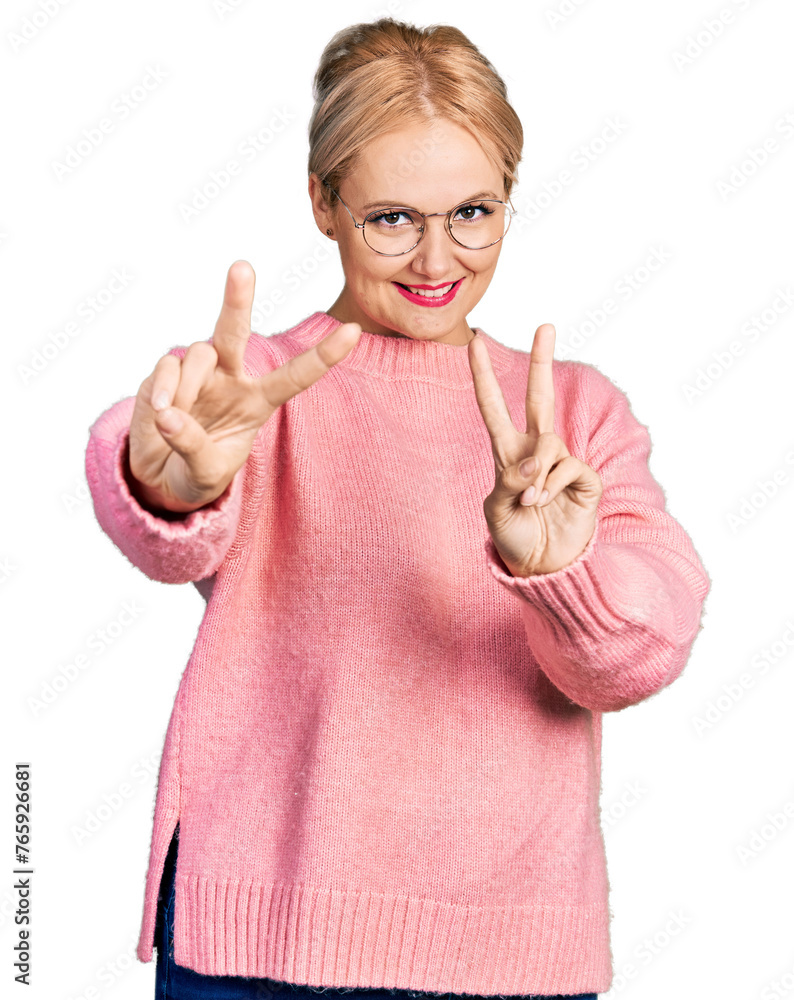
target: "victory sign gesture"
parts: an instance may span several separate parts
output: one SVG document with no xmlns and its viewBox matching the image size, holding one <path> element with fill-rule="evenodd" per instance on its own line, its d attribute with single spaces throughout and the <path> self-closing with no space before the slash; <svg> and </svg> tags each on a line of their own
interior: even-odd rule
<svg viewBox="0 0 794 1000">
<path fill-rule="evenodd" d="M 585 548 L 595 529 L 597 507 L 604 488 L 600 477 L 592 468 L 570 454 L 564 442 L 554 432 L 555 398 L 552 371 L 555 331 L 551 324 L 544 324 L 536 329 L 532 347 L 526 398 L 526 433 L 519 432 L 514 426 L 484 343 L 476 335 L 469 343 L 469 359 L 478 405 L 491 439 L 495 465 L 495 486 L 483 503 L 487 525 L 497 551 L 513 576 L 521 577 L 554 572 L 573 562 Z"/>
<path fill-rule="evenodd" d="M 254 299 L 255 275 L 247 261 L 236 261 L 228 270 L 222 308 L 210 341 L 192 342 L 182 359 L 171 353 L 164 355 L 139 388 L 131 420 L 129 462 L 135 496 L 150 507 L 185 513 L 199 508 L 219 497 L 250 454 L 257 432 L 280 405 L 313 384 L 356 345 L 362 331 L 358 323 L 341 324 L 314 346 L 257 379 L 244 372 L 244 355 L 251 333 L 251 316 Z"/>
</svg>

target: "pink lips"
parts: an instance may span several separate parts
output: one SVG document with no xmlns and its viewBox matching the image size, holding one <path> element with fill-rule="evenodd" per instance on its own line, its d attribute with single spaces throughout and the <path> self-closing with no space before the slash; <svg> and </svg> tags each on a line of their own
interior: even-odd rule
<svg viewBox="0 0 794 1000">
<path fill-rule="evenodd" d="M 413 293 L 407 288 L 397 282 L 393 282 L 401 294 L 410 301 L 419 305 L 433 307 L 439 307 L 448 304 L 455 296 L 463 280 L 462 278 L 453 284 L 452 288 L 445 295 L 438 297 L 423 296 Z M 445 285 L 416 285 L 413 287 L 424 289 L 431 289 L 443 287 Z"/>
</svg>

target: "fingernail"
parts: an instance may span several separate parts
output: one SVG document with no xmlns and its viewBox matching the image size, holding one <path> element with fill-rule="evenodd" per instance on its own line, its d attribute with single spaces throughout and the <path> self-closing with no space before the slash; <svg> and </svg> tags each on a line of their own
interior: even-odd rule
<svg viewBox="0 0 794 1000">
<path fill-rule="evenodd" d="M 153 400 L 153 408 L 156 410 L 160 410 L 167 406 L 169 402 L 167 390 L 160 390 Z"/>
<path fill-rule="evenodd" d="M 549 491 L 544 489 L 538 501 L 538 505 L 543 505 L 547 500 L 549 496 Z"/>
<path fill-rule="evenodd" d="M 531 505 L 534 499 L 535 494 L 536 490 L 534 486 L 531 486 L 522 496 L 521 501 L 520 501 L 522 505 Z"/>
<path fill-rule="evenodd" d="M 167 433 L 175 433 L 182 429 L 183 425 L 183 421 L 181 417 L 175 410 L 169 408 L 162 411 L 158 414 L 158 426 Z"/>
<path fill-rule="evenodd" d="M 519 471 L 520 475 L 524 476 L 528 476 L 531 472 L 533 468 L 534 464 L 534 458 L 530 458 L 521 463 L 519 467 Z"/>
</svg>

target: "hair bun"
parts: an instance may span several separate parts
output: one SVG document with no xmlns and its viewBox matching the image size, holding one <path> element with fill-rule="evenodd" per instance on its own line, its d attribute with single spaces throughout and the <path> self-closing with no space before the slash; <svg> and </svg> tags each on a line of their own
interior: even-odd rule
<svg viewBox="0 0 794 1000">
<path fill-rule="evenodd" d="M 450 25 L 433 25 L 423 29 L 389 17 L 352 25 L 337 32 L 324 48 L 313 82 L 314 107 L 309 126 L 309 169 L 335 189 L 353 166 L 358 155 L 377 137 L 402 127 L 448 120 L 470 131 L 495 161 L 503 164 L 505 189 L 508 196 L 515 181 L 523 144 L 523 131 L 519 118 L 507 99 L 507 90 L 502 77 L 462 31 Z M 323 186 L 330 204 L 336 198 Z"/>
</svg>

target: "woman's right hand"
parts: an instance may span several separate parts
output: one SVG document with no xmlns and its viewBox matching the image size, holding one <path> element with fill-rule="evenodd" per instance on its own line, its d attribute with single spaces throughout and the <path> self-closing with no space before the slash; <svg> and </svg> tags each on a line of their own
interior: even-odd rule
<svg viewBox="0 0 794 1000">
<path fill-rule="evenodd" d="M 256 276 L 247 261 L 236 261 L 228 270 L 223 304 L 211 341 L 199 341 L 189 345 L 183 360 L 172 354 L 164 355 L 138 389 L 130 430 L 129 465 L 136 497 L 148 507 L 186 513 L 208 504 L 221 495 L 250 454 L 257 432 L 280 405 L 314 383 L 355 346 L 362 331 L 358 323 L 344 323 L 314 346 L 259 378 L 251 378 L 244 373 L 243 360 L 249 337 Z"/>
</svg>

